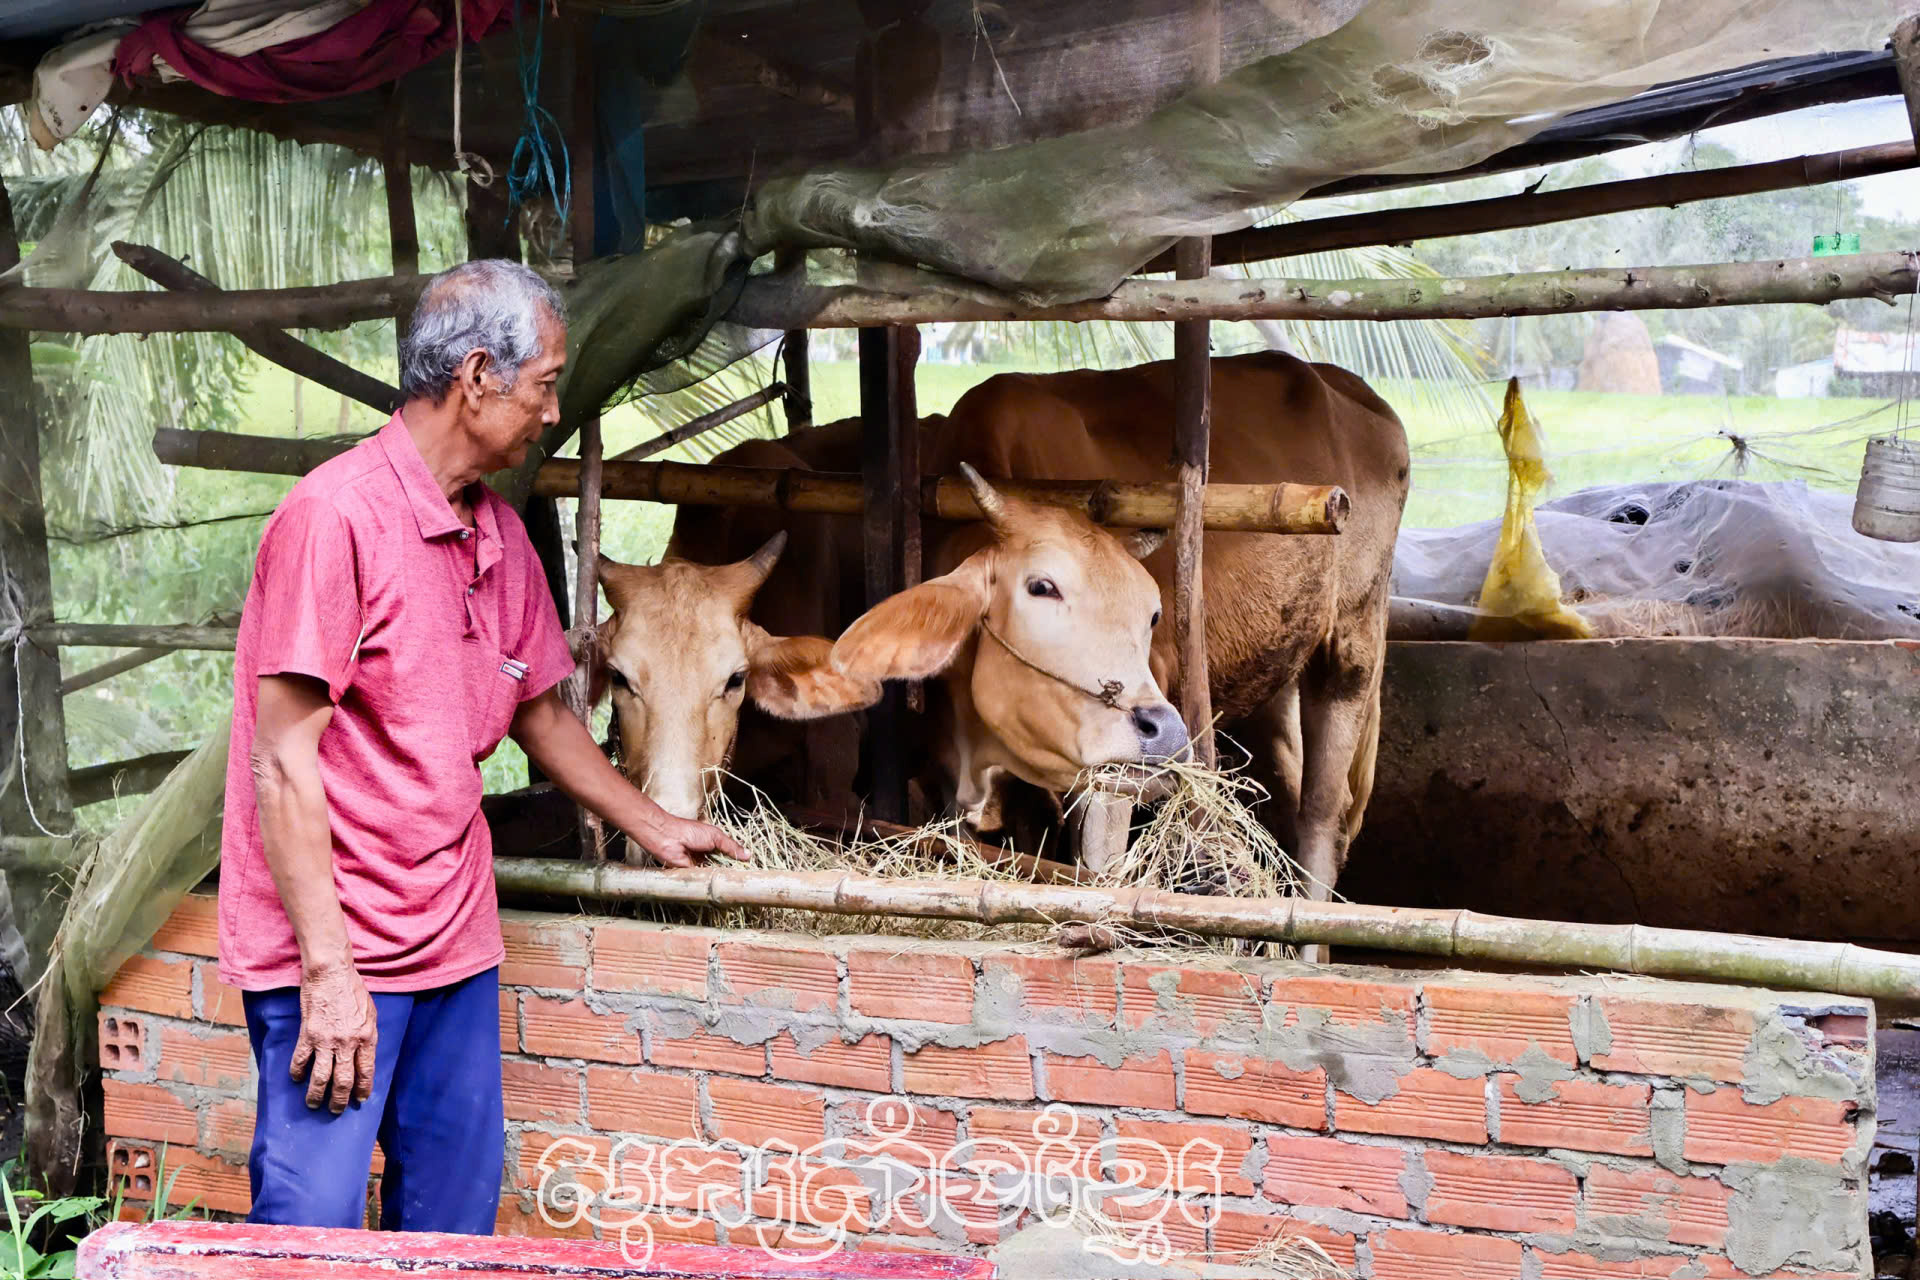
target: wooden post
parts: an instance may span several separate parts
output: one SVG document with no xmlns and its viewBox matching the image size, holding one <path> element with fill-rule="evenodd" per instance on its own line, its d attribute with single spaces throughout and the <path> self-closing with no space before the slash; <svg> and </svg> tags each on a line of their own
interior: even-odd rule
<svg viewBox="0 0 1920 1280">
<path fill-rule="evenodd" d="M 786 389 L 783 404 L 789 433 L 812 425 L 813 408 L 810 389 L 809 336 L 805 328 L 785 332 L 781 346 L 782 376 Z"/>
<path fill-rule="evenodd" d="M 411 276 L 419 272 L 419 247 L 407 147 L 403 81 L 395 81 L 387 91 L 388 109 L 382 158 L 389 219 L 394 271 L 396 275 Z M 403 340 L 410 322 L 412 308 L 409 304 L 395 316 L 396 346 Z"/>
<path fill-rule="evenodd" d="M 1916 141 L 1916 147 L 1920 147 L 1920 14 L 1904 18 L 1896 27 L 1892 39 L 1892 48 L 1898 80 L 1907 106 L 1911 129 Z"/>
<path fill-rule="evenodd" d="M 51 644 L 11 632 L 7 622 L 23 627 L 52 620 L 53 600 L 41 484 L 38 406 L 27 331 L 0 333 L 0 391 L 9 406 L 0 416 L 0 636 L 0 778 L 12 778 L 0 788 L 0 830 L 19 836 L 66 836 L 74 825 L 67 782 L 68 765 L 58 652 Z M 5 875 L 26 947 L 26 970 L 16 975 L 28 990 L 38 984 L 63 913 L 66 891 L 58 876 L 23 870 Z M 0 271 L 11 269 L 21 258 L 10 201 L 0 183 Z"/>
<path fill-rule="evenodd" d="M 899 400 L 896 390 L 900 360 L 900 329 L 876 328 L 859 331 L 859 375 L 864 493 L 863 535 L 866 601 L 869 608 L 901 590 L 903 493 L 914 493 L 916 472 L 910 475 L 901 470 Z M 882 821 L 905 821 L 907 779 L 903 754 L 905 691 L 897 685 L 888 688 L 882 701 L 869 714 L 870 798 L 874 815 Z"/>
</svg>

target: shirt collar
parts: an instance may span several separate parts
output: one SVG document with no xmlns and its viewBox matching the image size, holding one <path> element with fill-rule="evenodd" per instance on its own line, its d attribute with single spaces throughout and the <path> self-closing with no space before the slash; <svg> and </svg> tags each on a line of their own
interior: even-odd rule
<svg viewBox="0 0 1920 1280">
<path fill-rule="evenodd" d="M 400 415 L 397 411 L 377 436 L 417 522 L 421 538 L 430 539 L 458 533 L 465 529 L 421 457 Z M 498 543 L 498 526 L 493 512 L 483 499 L 484 487 L 477 483 L 468 487 L 467 494 L 483 539 Z"/>
</svg>

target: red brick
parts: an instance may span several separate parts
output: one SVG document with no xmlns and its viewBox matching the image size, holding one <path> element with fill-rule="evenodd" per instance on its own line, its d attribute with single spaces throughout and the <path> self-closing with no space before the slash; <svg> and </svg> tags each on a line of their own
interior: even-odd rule
<svg viewBox="0 0 1920 1280">
<path fill-rule="evenodd" d="M 756 1078 L 765 1077 L 767 1070 L 767 1050 L 764 1044 L 744 1044 L 727 1037 L 696 1028 L 685 1034 L 673 1034 L 677 1028 L 655 1017 L 650 1019 L 650 1062 L 657 1066 L 707 1070 Z"/>
<path fill-rule="evenodd" d="M 729 1225 L 729 1248 L 751 1247 L 771 1256 L 800 1257 L 839 1252 L 847 1248 L 855 1238 L 828 1229 L 807 1224 L 785 1224 L 774 1222 L 751 1222 L 746 1225 Z"/>
<path fill-rule="evenodd" d="M 714 1245 L 718 1242 L 717 1226 L 712 1220 L 680 1214 L 646 1213 L 608 1208 L 596 1212 L 601 1224 L 600 1239 L 620 1244 L 636 1262 L 641 1260 L 648 1245 L 675 1244 Z"/>
<path fill-rule="evenodd" d="M 1595 997 L 1596 1006 L 1610 1030 L 1611 1046 L 1607 1053 L 1593 1055 L 1592 1064 L 1596 1069 L 1688 1078 L 1699 1077 L 1718 1082 L 1737 1083 L 1744 1077 L 1744 1058 L 1757 1028 L 1753 1014 L 1749 1010 L 1690 1003 L 1676 1003 L 1642 998 Z"/>
<path fill-rule="evenodd" d="M 712 934 L 639 924 L 611 923 L 593 926 L 592 987 L 599 991 L 630 992 L 699 1000 L 706 999 Z"/>
<path fill-rule="evenodd" d="M 1457 1079 L 1435 1068 L 1416 1068 L 1398 1079 L 1398 1093 L 1376 1104 L 1368 1104 L 1336 1090 L 1334 1128 L 1339 1131 L 1429 1138 L 1477 1145 L 1488 1140 L 1484 1081 L 1479 1078 Z"/>
<path fill-rule="evenodd" d="M 577 1070 L 515 1060 L 502 1062 L 503 1090 L 506 1118 L 510 1120 L 577 1125 L 581 1114 L 581 1073 Z"/>
<path fill-rule="evenodd" d="M 838 997 L 838 961 L 825 950 L 806 949 L 800 942 L 778 946 L 739 942 L 721 943 L 716 947 L 721 981 L 716 995 L 724 1003 L 744 1003 L 796 1011 L 835 1010 Z"/>
<path fill-rule="evenodd" d="M 601 1197 L 610 1190 L 612 1141 L 604 1136 L 559 1134 L 529 1128 L 520 1130 L 516 1185 L 543 1200 L 543 1185 L 575 1185 L 590 1197 Z"/>
<path fill-rule="evenodd" d="M 873 1222 L 872 1194 L 853 1170 L 796 1157 L 769 1160 L 764 1184 L 753 1190 L 750 1201 L 753 1212 L 762 1217 L 809 1224 L 834 1231 L 861 1232 L 869 1230 Z"/>
<path fill-rule="evenodd" d="M 1034 956 L 1010 954 L 989 956 L 983 960 L 983 972 L 989 982 L 1015 982 L 1026 1010 L 1031 1014 L 1062 1013 L 1088 1025 L 1112 1026 L 1117 1015 L 1118 966 L 1110 961 L 1083 958 L 1074 954 Z"/>
<path fill-rule="evenodd" d="M 612 1168 L 619 1197 L 627 1203 L 696 1212 L 714 1212 L 719 1206 L 736 1215 L 741 1202 L 742 1157 L 736 1152 L 704 1145 L 647 1143 L 624 1138 L 614 1143 Z"/>
<path fill-rule="evenodd" d="M 1108 1067 L 1096 1057 L 1063 1057 L 1051 1054 L 1044 1055 L 1046 1090 L 1049 1100 L 1101 1104 L 1118 1107 L 1167 1110 L 1176 1108 L 1176 1080 L 1169 1051 L 1163 1050 L 1151 1055 L 1124 1059 L 1118 1067 Z"/>
<path fill-rule="evenodd" d="M 519 1018 L 519 998 L 517 993 L 511 990 L 502 989 L 498 994 L 500 1019 L 501 1049 L 503 1053 L 520 1053 Z"/>
<path fill-rule="evenodd" d="M 1505 985 L 1493 987 L 1459 987 L 1428 983 L 1421 990 L 1428 1014 L 1427 1052 L 1437 1056 L 1456 1051 L 1479 1051 L 1497 1063 L 1513 1063 L 1535 1046 L 1551 1057 L 1574 1066 L 1578 1060 L 1572 1037 L 1570 1016 L 1574 1000 L 1568 995 Z"/>
<path fill-rule="evenodd" d="M 583 925 L 565 921 L 502 915 L 500 923 L 505 947 L 505 957 L 499 969 L 499 982 L 504 985 L 552 988 L 578 991 L 586 986 L 586 967 L 588 960 L 587 931 Z"/>
<path fill-rule="evenodd" d="M 1828 1162 L 1838 1161 L 1857 1136 L 1852 1120 L 1857 1110 L 1848 1102 L 1792 1097 L 1764 1105 L 1749 1105 L 1736 1089 L 1721 1089 L 1709 1094 L 1687 1093 L 1684 1154 L 1688 1161 L 1716 1164 L 1741 1162 L 1770 1163 L 1788 1155 Z"/>
<path fill-rule="evenodd" d="M 1523 1268 L 1522 1247 L 1517 1241 L 1481 1235 L 1396 1230 L 1370 1235 L 1374 1280 L 1519 1280 Z"/>
<path fill-rule="evenodd" d="M 246 1026 L 243 1000 L 240 990 L 219 981 L 216 964 L 202 963 L 197 966 L 199 975 L 201 1019 L 219 1024 L 240 1027 Z"/>
<path fill-rule="evenodd" d="M 1294 1128 L 1323 1131 L 1327 1128 L 1326 1075 L 1319 1067 L 1307 1072 L 1295 1072 L 1276 1062 L 1234 1054 L 1191 1049 L 1186 1054 L 1185 1109 L 1192 1114 L 1224 1116 L 1285 1125 Z"/>
<path fill-rule="evenodd" d="M 791 1033 L 782 1033 L 771 1044 L 772 1073 L 776 1078 L 835 1087 L 885 1092 L 891 1087 L 892 1043 L 887 1036 L 873 1034 L 849 1045 L 835 1036 L 807 1051 L 802 1051 Z"/>
<path fill-rule="evenodd" d="M 108 1149 L 110 1193 L 121 1189 L 126 1200 L 150 1204 L 164 1189 L 168 1194 L 168 1204 L 224 1213 L 245 1213 L 250 1206 L 250 1186 L 247 1166 L 204 1155 L 187 1148 L 169 1146 L 163 1151 L 145 1143 L 112 1141 Z"/>
<path fill-rule="evenodd" d="M 954 1113 L 893 1097 L 838 1104 L 833 1110 L 836 1129 L 850 1135 L 840 1146 L 848 1161 L 884 1157 L 918 1168 L 940 1168 L 958 1143 L 958 1116 Z"/>
<path fill-rule="evenodd" d="M 1267 996 L 1269 1003 L 1289 1010 L 1285 1025 L 1297 1025 L 1304 1015 L 1325 1011 L 1328 1024 L 1347 1026 L 1371 1026 L 1387 1021 L 1407 1028 L 1411 1036 L 1415 990 L 1411 984 L 1376 983 L 1328 977 L 1300 975 L 1273 978 Z"/>
<path fill-rule="evenodd" d="M 1715 1179 L 1677 1176 L 1657 1168 L 1618 1171 L 1596 1163 L 1589 1170 L 1585 1191 L 1585 1202 L 1589 1219 L 1607 1218 L 1636 1219 L 1661 1226 L 1662 1238 L 1672 1242 L 1718 1248 L 1723 1245 L 1729 1226 L 1729 1189 Z M 1636 1230 L 1600 1227 L 1609 1235 L 1645 1234 Z"/>
<path fill-rule="evenodd" d="M 953 1048 L 930 1044 L 904 1057 L 904 1084 L 908 1093 L 1022 1101 L 1035 1097 L 1034 1077 L 1027 1042 L 1023 1036 L 1018 1036 L 973 1047 Z"/>
<path fill-rule="evenodd" d="M 104 1130 L 109 1137 L 140 1139 L 192 1148 L 198 1143 L 197 1110 L 163 1086 L 133 1083 L 110 1078 L 102 1081 L 104 1096 Z"/>
<path fill-rule="evenodd" d="M 846 954 L 850 1007 L 854 1013 L 875 1018 L 895 1018 L 963 1025 L 973 1020 L 974 972 L 971 960 L 964 956 L 934 952 L 887 950 L 854 950 Z"/>
<path fill-rule="evenodd" d="M 99 996 L 99 1003 L 104 1008 L 121 1008 L 189 1020 L 194 1017 L 192 997 L 193 962 L 189 960 L 170 960 L 137 954 L 127 960 Z"/>
<path fill-rule="evenodd" d="M 1424 1153 L 1425 1168 L 1433 1180 L 1425 1211 L 1427 1222 L 1506 1232 L 1572 1232 L 1577 1228 L 1578 1184 L 1573 1172 L 1548 1161 L 1429 1150 Z"/>
<path fill-rule="evenodd" d="M 697 1085 L 693 1078 L 640 1071 L 625 1071 L 602 1067 L 589 1067 L 586 1073 L 588 1126 L 597 1130 L 674 1139 L 699 1138 L 699 1109 Z"/>
<path fill-rule="evenodd" d="M 824 1139 L 824 1102 L 819 1091 L 715 1076 L 707 1082 L 713 1138 L 759 1147 L 782 1146 L 788 1150 L 804 1152 L 812 1150 Z"/>
<path fill-rule="evenodd" d="M 561 1220 L 557 1215 L 549 1214 L 544 1217 L 537 1208 L 531 1206 L 531 1199 L 524 1207 L 519 1195 L 509 1195 L 501 1201 L 496 1218 L 495 1236 L 507 1237 L 594 1239 L 593 1224 L 585 1214 L 565 1227 L 552 1226 L 545 1218 Z"/>
<path fill-rule="evenodd" d="M 1123 967 L 1122 976 L 1125 1025 L 1136 1028 L 1160 1021 L 1171 1028 L 1201 1036 L 1211 1035 L 1224 1025 L 1261 1026 L 1261 981 L 1256 976 L 1232 971 L 1135 964 Z M 1169 974 L 1177 976 L 1177 984 L 1170 995 L 1163 997 L 1154 985 L 1166 986 Z"/>
<path fill-rule="evenodd" d="M 543 1056 L 635 1064 L 643 1062 L 639 1032 L 628 1029 L 628 1015 L 617 1013 L 596 1013 L 581 999 L 559 1001 L 528 994 L 522 998 L 523 1039 L 527 1053 Z"/>
<path fill-rule="evenodd" d="M 1255 1186 L 1242 1170 L 1253 1145 L 1252 1135 L 1245 1130 L 1215 1124 L 1142 1121 L 1123 1117 L 1116 1119 L 1117 1141 L 1113 1147 L 1117 1182 L 1184 1193 L 1251 1196 Z"/>
<path fill-rule="evenodd" d="M 188 894 L 155 933 L 150 944 L 152 950 L 211 958 L 218 956 L 218 909 L 216 896 L 202 894 Z"/>
<path fill-rule="evenodd" d="M 1105 1198 L 1100 1206 L 1106 1216 L 1122 1224 L 1121 1233 L 1146 1246 L 1163 1237 L 1174 1254 L 1204 1257 L 1207 1251 L 1206 1230 L 1214 1206 L 1204 1201 L 1182 1201 L 1166 1197 L 1154 1197 L 1130 1190 Z"/>
<path fill-rule="evenodd" d="M 233 1032 L 212 1032 L 201 1034 L 182 1028 L 167 1027 L 160 1029 L 160 1054 L 153 1066 L 159 1080 L 229 1091 L 249 1090 L 253 1080 L 251 1043 L 245 1034 Z"/>
<path fill-rule="evenodd" d="M 1232 1210 L 1220 1210 L 1211 1231 L 1212 1255 L 1216 1261 L 1231 1264 L 1251 1253 L 1262 1252 L 1274 1241 L 1281 1240 L 1297 1246 L 1310 1246 L 1319 1250 L 1339 1269 L 1349 1276 L 1357 1273 L 1356 1236 L 1294 1217 L 1246 1213 Z"/>
<path fill-rule="evenodd" d="M 1619 1261 L 1603 1261 L 1584 1254 L 1572 1253 L 1550 1254 L 1536 1248 L 1535 1255 L 1539 1262 L 1539 1280 L 1645 1280 L 1649 1278 L 1671 1278 L 1677 1273 L 1693 1275 L 1701 1274 L 1691 1259 L 1683 1256 L 1658 1256 Z"/>
<path fill-rule="evenodd" d="M 1096 1183 L 1101 1177 L 1102 1126 L 1099 1117 L 1076 1113 L 1057 1106 L 1043 1110 L 973 1107 L 968 1114 L 968 1144 L 960 1167 L 983 1178 L 1006 1170 L 1023 1177 L 1070 1177 Z"/>
<path fill-rule="evenodd" d="M 996 1243 L 1008 1233 L 1021 1213 L 1018 1196 L 1010 1197 L 985 1182 L 970 1182 L 960 1177 L 941 1177 L 929 1191 L 933 1202 L 931 1211 L 936 1223 L 956 1223 L 963 1226 L 968 1241 L 979 1246 Z"/>
<path fill-rule="evenodd" d="M 1397 1148 L 1348 1143 L 1328 1137 L 1269 1136 L 1263 1196 L 1278 1203 L 1339 1209 L 1385 1217 L 1406 1218 L 1410 1212 L 1400 1180 L 1406 1168 L 1405 1153 Z"/>
<path fill-rule="evenodd" d="M 245 1156 L 250 1150 L 255 1121 L 255 1108 L 251 1101 L 232 1099 L 217 1103 L 208 1110 L 205 1116 L 203 1145 L 208 1149 L 235 1156 Z"/>
<path fill-rule="evenodd" d="M 138 1017 L 103 1012 L 98 1015 L 98 1038 L 100 1065 L 103 1070 L 136 1072 L 143 1070 L 150 1064 L 147 1053 L 147 1025 Z"/>
<path fill-rule="evenodd" d="M 1518 1097 L 1514 1077 L 1502 1076 L 1499 1081 L 1500 1140 L 1504 1145 L 1573 1150 L 1625 1155 L 1651 1155 L 1650 1085 L 1616 1085 L 1585 1081 L 1563 1081 L 1552 1084 L 1553 1098 L 1541 1103 L 1524 1102 Z"/>
</svg>

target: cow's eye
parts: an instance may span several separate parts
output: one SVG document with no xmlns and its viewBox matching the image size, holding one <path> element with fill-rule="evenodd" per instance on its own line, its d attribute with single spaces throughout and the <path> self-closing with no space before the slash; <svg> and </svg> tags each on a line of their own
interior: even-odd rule
<svg viewBox="0 0 1920 1280">
<path fill-rule="evenodd" d="M 1162 618 L 1162 612 L 1159 610 L 1155 610 L 1150 621 L 1150 629 L 1157 628 Z"/>
<path fill-rule="evenodd" d="M 730 694 L 743 688 L 747 678 L 747 672 L 744 668 L 734 672 L 728 677 L 725 687 L 726 692 Z"/>
<path fill-rule="evenodd" d="M 631 692 L 628 680 L 619 669 L 609 667 L 609 674 L 612 685 L 624 692 Z"/>
<path fill-rule="evenodd" d="M 1060 599 L 1061 595 L 1057 587 L 1051 579 L 1040 577 L 1028 580 L 1027 587 L 1030 597 Z"/>
</svg>

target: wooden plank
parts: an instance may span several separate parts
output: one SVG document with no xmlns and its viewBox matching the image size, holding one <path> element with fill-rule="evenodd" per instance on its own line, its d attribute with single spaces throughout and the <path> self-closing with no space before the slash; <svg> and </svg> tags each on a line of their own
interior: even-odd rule
<svg viewBox="0 0 1920 1280">
<path fill-rule="evenodd" d="M 0 638 L 0 778 L 13 777 L 0 788 L 0 830 L 25 836 L 63 836 L 72 833 L 72 811 L 67 786 L 68 759 L 58 651 L 35 627 L 53 618 L 53 596 L 42 493 L 39 399 L 33 375 L 28 333 L 16 330 L 0 334 L 0 393 L 8 408 L 0 417 L 0 633 L 12 622 L 25 632 Z M 17 976 L 30 987 L 38 981 L 62 915 L 65 887 L 54 875 L 23 870 L 7 873 L 7 882 L 26 947 L 28 971 Z M 14 267 L 20 256 L 11 202 L 0 182 L 0 272 Z"/>
<path fill-rule="evenodd" d="M 843 1253 L 815 1256 L 786 1251 L 658 1243 L 641 1259 L 635 1247 L 609 1241 L 362 1231 L 186 1221 L 151 1223 L 110 1223 L 81 1242 L 75 1268 L 78 1280 L 277 1280 L 287 1277 L 325 1277 L 329 1280 L 389 1280 L 397 1274 L 441 1280 L 531 1280 L 559 1275 L 617 1278 L 677 1277 L 681 1280 L 992 1280 L 997 1268 L 986 1259 L 927 1254 Z"/>
</svg>

